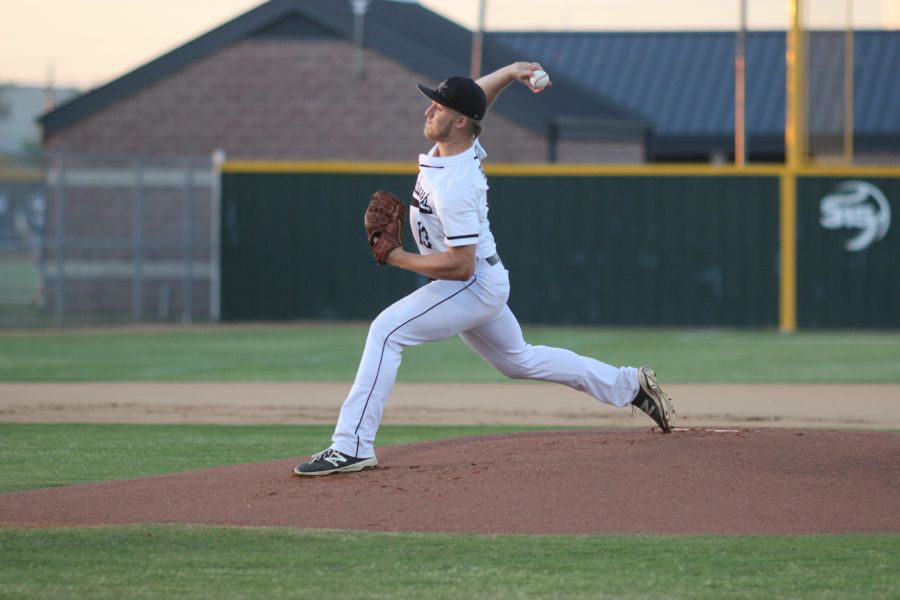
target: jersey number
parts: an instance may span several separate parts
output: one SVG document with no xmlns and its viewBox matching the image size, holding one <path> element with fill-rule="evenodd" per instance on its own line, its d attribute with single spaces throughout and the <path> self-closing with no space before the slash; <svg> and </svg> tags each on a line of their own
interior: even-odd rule
<svg viewBox="0 0 900 600">
<path fill-rule="evenodd" d="M 423 246 L 430 249 L 433 248 L 429 240 L 429 236 L 426 228 L 422 225 L 421 221 L 417 221 L 419 239 L 419 243 Z"/>
</svg>

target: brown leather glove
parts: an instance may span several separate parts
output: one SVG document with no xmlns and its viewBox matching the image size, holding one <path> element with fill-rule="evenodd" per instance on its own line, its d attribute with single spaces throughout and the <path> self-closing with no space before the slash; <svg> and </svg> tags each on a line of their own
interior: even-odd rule
<svg viewBox="0 0 900 600">
<path fill-rule="evenodd" d="M 402 233 L 406 208 L 405 204 L 389 191 L 378 190 L 372 196 L 363 220 L 368 240 L 374 257 L 379 264 L 385 264 L 388 256 L 395 248 L 402 246 Z"/>
</svg>

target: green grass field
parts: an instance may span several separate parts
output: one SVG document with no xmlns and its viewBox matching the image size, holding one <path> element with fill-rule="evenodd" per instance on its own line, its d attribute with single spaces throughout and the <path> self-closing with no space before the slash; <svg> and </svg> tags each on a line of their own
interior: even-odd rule
<svg viewBox="0 0 900 600">
<path fill-rule="evenodd" d="M 900 585 L 900 535 L 754 536 L 621 536 L 459 535 L 157 525 L 39 530 L 0 529 L 0 598 L 242 598 L 246 597 L 355 598 L 805 598 L 894 598 Z M 364 325 L 290 325 L 165 331 L 50 332 L 0 335 L 0 381 L 346 381 L 352 378 L 365 336 Z M 154 475 L 216 466 L 305 456 L 327 444 L 331 426 L 62 425 L 0 424 L 0 492 Z M 782 335 L 772 332 L 626 330 L 529 327 L 525 334 L 532 343 L 562 346 L 618 364 L 653 364 L 668 382 L 900 382 L 900 335 L 871 333 Z M 456 340 L 407 350 L 400 381 L 505 381 Z M 378 437 L 382 446 L 522 429 L 514 427 L 384 427 Z"/>
<path fill-rule="evenodd" d="M 0 258 L 0 305 L 27 305 L 40 286 L 40 275 L 34 258 L 28 253 L 13 255 L 5 255 Z"/>
<path fill-rule="evenodd" d="M 175 330 L 133 332 L 127 329 L 88 333 L 81 332 L 0 335 L 0 381 L 352 381 L 368 329 L 362 324 L 288 324 L 243 328 L 190 328 Z M 617 365 L 652 365 L 667 383 L 900 383 L 900 333 L 800 333 L 785 336 L 773 331 L 608 329 L 588 327 L 525 327 L 528 342 L 561 347 Z M 457 339 L 406 349 L 398 381 L 461 381 L 486 382 L 507 381 Z"/>
<path fill-rule="evenodd" d="M 0 597 L 14 598 L 420 598 L 895 598 L 900 537 L 894 536 L 548 536 L 412 534 L 184 526 L 137 526 L 82 529 L 0 531 Z"/>
<path fill-rule="evenodd" d="M 40 275 L 34 259 L 29 253 L 7 255 L 0 255 L 0 326 L 14 324 L 25 326 L 35 326 L 47 322 L 47 318 L 41 315 L 39 310 L 33 304 L 41 285 Z"/>
</svg>

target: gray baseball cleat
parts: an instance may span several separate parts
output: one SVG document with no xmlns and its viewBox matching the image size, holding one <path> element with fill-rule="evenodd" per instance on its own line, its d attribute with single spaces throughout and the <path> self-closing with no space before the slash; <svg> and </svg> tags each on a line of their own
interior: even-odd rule
<svg viewBox="0 0 900 600">
<path fill-rule="evenodd" d="M 640 409 L 654 420 L 664 433 L 671 433 L 672 429 L 671 425 L 674 420 L 675 412 L 670 399 L 662 390 L 658 384 L 655 373 L 650 367 L 640 367 L 639 372 L 639 390 L 636 397 L 632 402 L 633 406 Z"/>
<path fill-rule="evenodd" d="M 360 471 L 367 468 L 374 468 L 377 464 L 377 457 L 365 458 L 359 458 L 350 456 L 333 449 L 329 448 L 312 456 L 310 460 L 299 465 L 293 470 L 294 475 L 307 476 L 327 475 L 332 473 Z"/>
</svg>

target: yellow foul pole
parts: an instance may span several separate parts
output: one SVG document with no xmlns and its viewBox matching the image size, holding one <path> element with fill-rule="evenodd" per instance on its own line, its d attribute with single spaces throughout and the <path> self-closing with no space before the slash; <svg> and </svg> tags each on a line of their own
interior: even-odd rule
<svg viewBox="0 0 900 600">
<path fill-rule="evenodd" d="M 781 179 L 780 219 L 781 271 L 780 289 L 779 322 L 781 331 L 785 333 L 795 332 L 797 323 L 797 263 L 796 258 L 797 206 L 796 187 L 798 171 L 806 161 L 805 109 L 806 67 L 806 46 L 802 28 L 801 0 L 788 0 L 791 25 L 787 40 L 786 64 L 787 68 L 786 87 L 787 92 L 785 134 L 786 169 Z"/>
<path fill-rule="evenodd" d="M 781 252 L 779 326 L 782 333 L 793 333 L 796 329 L 796 292 L 797 270 L 796 245 L 796 221 L 797 217 L 796 198 L 796 172 L 786 168 L 780 178 L 780 248 Z"/>
<path fill-rule="evenodd" d="M 787 167 L 795 170 L 801 168 L 806 159 L 806 43 L 802 23 L 802 0 L 788 0 L 790 8 L 791 28 L 788 34 L 786 59 L 787 63 L 787 109 L 785 135 Z"/>
</svg>

